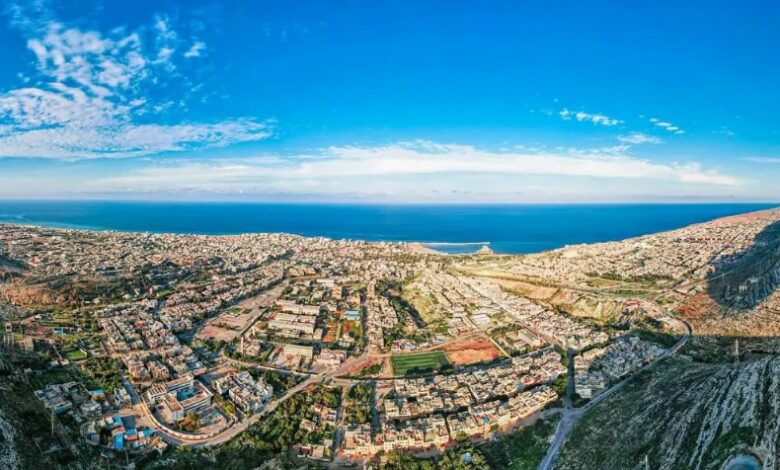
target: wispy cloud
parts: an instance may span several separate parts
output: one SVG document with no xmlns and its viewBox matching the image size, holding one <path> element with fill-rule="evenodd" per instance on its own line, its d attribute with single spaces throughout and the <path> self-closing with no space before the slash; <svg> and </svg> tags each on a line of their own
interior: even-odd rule
<svg viewBox="0 0 780 470">
<path fill-rule="evenodd" d="M 137 156 L 202 147 L 223 146 L 233 143 L 267 138 L 271 131 L 268 123 L 250 119 L 230 119 L 219 122 L 150 124 L 150 117 L 166 111 L 173 103 L 151 100 L 149 91 L 181 77 L 175 73 L 177 60 L 199 57 L 205 48 L 205 43 L 195 42 L 186 52 L 180 53 L 182 41 L 167 18 L 157 17 L 152 27 L 131 31 L 121 28 L 106 33 L 67 26 L 55 18 L 43 3 L 28 11 L 19 5 L 10 8 L 12 24 L 26 37 L 28 51 L 35 57 L 32 85 L 0 92 L 0 157 L 81 158 Z"/>
<path fill-rule="evenodd" d="M 656 126 L 664 129 L 677 135 L 681 135 L 686 132 L 674 124 L 653 117 L 648 120 Z"/>
<path fill-rule="evenodd" d="M 200 57 L 206 49 L 205 43 L 201 41 L 197 41 L 183 54 L 185 58 L 193 58 Z"/>
<path fill-rule="evenodd" d="M 510 175 L 546 176 L 624 180 L 652 180 L 712 186 L 737 186 L 742 180 L 710 170 L 706 170 L 696 163 L 661 164 L 628 156 L 571 154 L 567 153 L 526 153 L 489 151 L 466 145 L 443 144 L 427 141 L 414 141 L 374 147 L 350 146 L 329 147 L 308 155 L 286 155 L 229 161 L 195 162 L 171 162 L 144 168 L 123 176 L 95 181 L 93 190 L 104 191 L 109 188 L 122 188 L 128 191 L 183 190 L 226 190 L 268 191 L 337 193 L 353 186 L 347 182 L 371 179 L 380 181 L 376 188 L 416 175 L 425 175 L 429 179 L 436 175 L 480 175 L 496 178 L 505 178 Z M 489 191 L 489 186 L 470 190 Z"/>
<path fill-rule="evenodd" d="M 611 126 L 615 126 L 623 123 L 623 121 L 600 114 L 593 114 L 580 111 L 576 112 L 565 108 L 558 113 L 560 117 L 565 120 L 575 119 L 582 122 L 590 122 L 595 125 Z"/>
<path fill-rule="evenodd" d="M 658 144 L 662 142 L 660 138 L 637 132 L 618 136 L 618 141 L 627 144 L 632 144 L 636 145 L 649 143 L 652 144 Z"/>
<path fill-rule="evenodd" d="M 780 157 L 745 157 L 741 160 L 755 163 L 772 164 L 780 164 Z"/>
</svg>

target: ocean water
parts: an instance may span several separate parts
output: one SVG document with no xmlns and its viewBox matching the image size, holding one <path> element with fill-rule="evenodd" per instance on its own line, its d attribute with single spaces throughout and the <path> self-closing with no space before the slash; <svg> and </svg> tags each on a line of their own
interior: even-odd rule
<svg viewBox="0 0 780 470">
<path fill-rule="evenodd" d="M 475 252 L 485 242 L 497 253 L 527 253 L 543 251 L 572 244 L 611 241 L 676 228 L 725 216 L 774 207 L 778 204 L 616 204 L 538 205 L 394 205 L 207 203 L 69 201 L 0 201 L 0 222 L 6 222 L 58 227 L 105 230 L 213 234 L 231 234 L 257 232 L 284 232 L 310 236 L 377 241 L 405 241 L 431 243 L 447 243 L 432 248 L 449 253 Z"/>
</svg>

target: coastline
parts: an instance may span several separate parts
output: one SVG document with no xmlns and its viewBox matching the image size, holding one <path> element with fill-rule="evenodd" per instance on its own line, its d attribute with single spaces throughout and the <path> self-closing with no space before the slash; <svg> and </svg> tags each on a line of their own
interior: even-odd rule
<svg viewBox="0 0 780 470">
<path fill-rule="evenodd" d="M 0 223 L 69 230 L 214 236 L 281 233 L 307 237 L 321 237 L 336 240 L 407 244 L 418 252 L 452 255 L 474 254 L 481 246 L 487 246 L 495 254 L 527 254 L 544 252 L 574 245 L 610 242 L 676 229 L 721 218 L 777 208 L 778 204 L 719 204 L 573 205 L 434 206 L 243 204 L 154 203 L 105 201 L 73 202 L 0 201 Z"/>
</svg>

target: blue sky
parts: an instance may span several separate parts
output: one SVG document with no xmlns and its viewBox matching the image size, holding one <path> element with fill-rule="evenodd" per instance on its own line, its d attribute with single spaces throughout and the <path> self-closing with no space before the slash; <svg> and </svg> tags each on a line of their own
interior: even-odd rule
<svg viewBox="0 0 780 470">
<path fill-rule="evenodd" d="M 68 198 L 395 202 L 780 201 L 780 60 L 780 6 L 774 2 L 588 2 L 540 1 L 488 2 L 320 1 L 252 2 L 162 1 L 157 2 L 38 1 L 4 2 L 0 27 L 0 198 Z"/>
</svg>

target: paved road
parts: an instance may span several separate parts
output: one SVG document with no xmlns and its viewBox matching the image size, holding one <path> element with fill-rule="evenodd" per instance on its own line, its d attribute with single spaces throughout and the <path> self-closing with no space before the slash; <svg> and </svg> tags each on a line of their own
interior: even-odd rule
<svg viewBox="0 0 780 470">
<path fill-rule="evenodd" d="M 275 410 L 280 405 L 310 385 L 323 380 L 328 377 L 325 372 L 316 376 L 311 377 L 290 389 L 283 395 L 277 399 L 270 402 L 259 412 L 254 414 L 247 419 L 237 422 L 227 429 L 212 437 L 192 436 L 192 438 L 183 438 L 170 433 L 168 429 L 158 426 L 156 427 L 155 432 L 166 442 L 172 445 L 194 447 L 203 447 L 217 445 L 228 441 L 247 429 Z M 150 423 L 154 423 L 150 415 L 151 413 L 146 405 L 143 404 L 138 407 L 142 408 L 149 418 Z"/>
<path fill-rule="evenodd" d="M 677 352 L 687 341 L 691 335 L 692 331 L 691 326 L 683 320 L 676 319 L 685 328 L 685 333 L 681 339 L 671 348 L 667 350 L 652 362 L 629 377 L 601 393 L 582 407 L 578 408 L 568 408 L 564 410 L 561 420 L 556 428 L 554 440 L 548 449 L 548 451 L 537 470 L 551 470 L 555 464 L 561 448 L 573 428 L 582 416 L 583 416 L 594 407 L 623 388 L 635 378 L 641 370 L 651 367 L 661 360 Z"/>
<path fill-rule="evenodd" d="M 264 409 L 247 419 L 237 423 L 230 428 L 214 437 L 188 444 L 194 447 L 199 447 L 217 445 L 229 441 L 252 425 L 258 422 L 264 417 L 270 414 L 280 405 L 310 385 L 324 379 L 328 374 L 322 373 L 323 374 L 311 377 L 290 389 L 280 398 L 269 403 Z"/>
<path fill-rule="evenodd" d="M 131 402 L 133 405 L 137 405 L 141 403 L 141 400 L 134 387 L 128 380 L 126 375 L 123 372 L 120 376 L 123 385 L 126 390 L 131 398 Z"/>
</svg>

